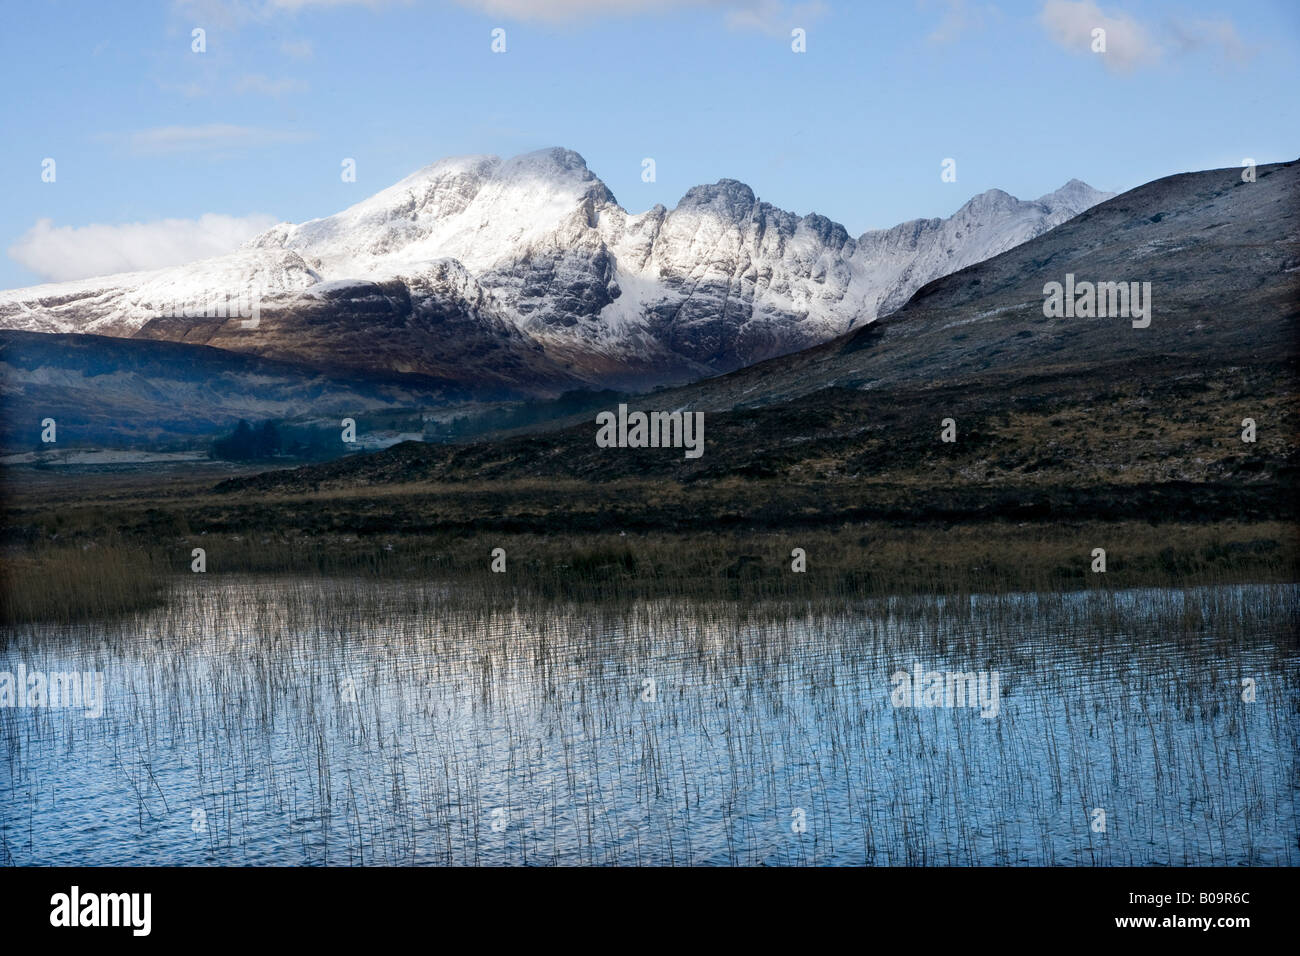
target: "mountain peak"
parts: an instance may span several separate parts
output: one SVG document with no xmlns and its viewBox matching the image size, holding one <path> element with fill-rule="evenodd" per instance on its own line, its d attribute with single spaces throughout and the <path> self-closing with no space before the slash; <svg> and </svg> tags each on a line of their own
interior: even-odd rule
<svg viewBox="0 0 1300 956">
<path fill-rule="evenodd" d="M 501 174 L 546 174 L 579 172 L 595 178 L 588 167 L 584 158 L 577 152 L 563 147 L 550 147 L 519 154 L 502 163 L 500 170 Z"/>
<path fill-rule="evenodd" d="M 981 209 L 1013 205 L 1021 201 L 1000 188 L 991 188 L 975 195 L 963 206 L 976 209 Z"/>
<path fill-rule="evenodd" d="M 748 185 L 735 179 L 723 178 L 712 184 L 703 184 L 690 188 L 679 203 L 679 208 L 683 206 L 701 206 L 724 205 L 735 209 L 752 207 L 757 201 L 754 193 Z"/>
<path fill-rule="evenodd" d="M 1067 209 L 1075 214 L 1112 197 L 1116 194 L 1101 191 L 1076 178 L 1072 178 L 1060 188 L 1039 198 L 1037 202 L 1047 206 L 1051 209 Z"/>
<path fill-rule="evenodd" d="M 408 312 L 414 322 L 440 321 L 422 354 L 401 357 L 402 367 L 443 375 L 449 355 L 486 353 L 505 334 L 515 346 L 550 356 L 588 384 L 663 382 L 737 367 L 821 342 L 897 309 L 930 280 L 989 258 L 1064 222 L 1101 194 L 1074 180 L 1040 202 L 1023 202 L 996 188 L 974 197 L 951 219 L 918 220 L 851 239 L 841 225 L 816 213 L 802 216 L 759 202 L 751 186 L 728 177 L 689 189 L 675 208 L 629 216 L 577 151 L 553 146 L 513 156 L 471 155 L 442 159 L 334 215 L 294 225 L 278 224 L 233 254 L 152 273 L 111 277 L 0 295 L 0 326 L 132 335 L 157 316 L 185 315 L 185 303 L 208 303 L 257 289 L 271 315 L 278 306 L 300 320 L 363 329 L 370 315 Z M 340 346 L 339 361 L 358 362 L 354 348 Z"/>
</svg>

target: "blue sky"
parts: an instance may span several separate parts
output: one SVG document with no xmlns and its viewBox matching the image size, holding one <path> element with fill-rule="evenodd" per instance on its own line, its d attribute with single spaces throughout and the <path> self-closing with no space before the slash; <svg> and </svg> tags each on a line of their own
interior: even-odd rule
<svg viewBox="0 0 1300 956">
<path fill-rule="evenodd" d="M 917 217 L 949 215 L 973 194 L 994 186 L 1031 199 L 1077 177 L 1101 189 L 1122 190 L 1173 172 L 1297 158 L 1300 148 L 1295 91 L 1300 85 L 1300 5 L 1291 0 L 1250 4 L 938 0 L 869 3 L 763 0 L 408 0 L 187 0 L 173 3 L 35 2 L 9 6 L 0 40 L 0 76 L 7 92 L 0 113 L 0 172 L 7 187 L 0 211 L 0 288 L 185 260 L 226 250 L 270 222 L 327 216 L 443 156 L 466 153 L 512 154 L 557 144 L 577 150 L 630 211 L 675 203 L 689 187 L 728 176 L 748 182 L 762 199 L 799 213 L 821 212 L 857 233 Z M 1092 27 L 1107 29 L 1106 53 L 1090 50 Z M 806 53 L 792 52 L 791 29 L 806 30 Z M 206 30 L 206 53 L 192 52 L 192 29 Z M 356 160 L 357 182 L 342 182 L 340 163 Z M 491 52 L 493 28 L 505 29 L 506 52 Z M 941 181 L 941 162 L 956 159 L 956 182 Z M 641 180 L 645 157 L 655 158 L 656 182 Z M 55 182 L 42 182 L 44 159 L 55 159 Z"/>
</svg>

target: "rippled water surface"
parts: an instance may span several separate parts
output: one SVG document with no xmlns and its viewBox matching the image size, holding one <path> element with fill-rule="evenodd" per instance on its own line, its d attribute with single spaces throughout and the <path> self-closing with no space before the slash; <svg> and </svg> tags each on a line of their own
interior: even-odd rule
<svg viewBox="0 0 1300 956">
<path fill-rule="evenodd" d="M 1297 864 L 1298 588 L 1278 587 L 904 600 L 830 609 L 645 604 L 617 613 L 578 608 L 459 610 L 438 589 L 357 583 L 214 581 L 176 595 L 169 607 L 111 627 L 27 631 L 0 637 L 0 672 L 101 671 L 106 685 L 104 711 L 0 706 L 0 863 L 19 864 Z M 895 707 L 896 672 L 914 669 L 998 675 L 995 716 L 969 706 Z"/>
</svg>

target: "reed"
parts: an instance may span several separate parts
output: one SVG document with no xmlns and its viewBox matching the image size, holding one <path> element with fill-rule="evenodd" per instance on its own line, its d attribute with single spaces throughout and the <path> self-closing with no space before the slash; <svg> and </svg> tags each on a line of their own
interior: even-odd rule
<svg viewBox="0 0 1300 956">
<path fill-rule="evenodd" d="M 956 595 L 1295 582 L 1298 578 L 1294 526 L 1283 522 L 1154 525 L 1132 522 L 1066 526 L 993 523 L 942 528 L 895 527 L 881 523 L 782 533 L 720 533 L 390 534 L 174 533 L 146 540 L 113 538 L 16 550 L 3 561 L 3 622 L 89 620 L 155 605 L 171 583 L 189 579 L 193 548 L 205 549 L 208 578 L 236 575 L 429 582 L 454 589 L 461 603 L 489 607 L 503 599 L 619 606 L 650 599 L 781 601 L 830 599 L 845 601 L 901 595 Z M 1091 572 L 1091 551 L 1098 545 L 1107 549 L 1107 572 Z M 791 550 L 802 547 L 807 557 L 806 573 L 792 571 Z M 506 572 L 490 571 L 492 551 L 506 550 Z"/>
<path fill-rule="evenodd" d="M 1291 585 L 939 597 L 917 595 L 783 602 L 650 600 L 619 607 L 474 598 L 430 580 L 194 575 L 177 583 L 167 604 L 117 625 L 18 627 L 7 636 L 5 655 L 39 667 L 102 665 L 112 677 L 108 711 L 100 722 L 47 711 L 0 711 L 0 736 L 12 742 L 0 804 L 6 851 L 14 863 L 59 862 L 61 852 L 101 862 L 380 864 L 1014 864 L 1151 865 L 1296 864 L 1291 783 L 1300 591 Z M 914 662 L 1001 672 L 1001 714 L 989 721 L 968 710 L 893 708 L 889 674 Z M 91 774 L 77 811 L 98 822 L 88 834 L 55 825 L 61 803 L 47 797 L 72 772 Z M 1245 704 L 1239 691 L 1244 676 L 1259 680 L 1258 700 Z M 1109 812 L 1105 835 L 1090 830 L 1090 810 Z M 790 830 L 795 808 L 805 811 L 806 831 Z M 656 680 L 654 700 L 642 698 L 646 677 Z M 203 810 L 204 830 L 191 829 L 195 809 Z"/>
<path fill-rule="evenodd" d="M 105 621 L 160 605 L 165 599 L 168 574 L 158 554 L 144 548 L 113 543 L 88 542 L 71 546 L 43 546 L 0 559 L 0 627 L 33 621 L 64 623 L 88 620 Z"/>
</svg>

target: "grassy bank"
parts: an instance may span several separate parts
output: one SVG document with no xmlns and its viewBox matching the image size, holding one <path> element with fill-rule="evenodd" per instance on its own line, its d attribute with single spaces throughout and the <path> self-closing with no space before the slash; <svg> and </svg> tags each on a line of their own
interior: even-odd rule
<svg viewBox="0 0 1300 956">
<path fill-rule="evenodd" d="M 1085 523 L 1072 525 L 991 523 L 943 528 L 914 528 L 875 524 L 766 533 L 638 534 L 386 534 L 178 533 L 142 542 L 40 547 L 3 560 L 3 622 L 94 619 L 157 605 L 171 578 L 188 585 L 200 577 L 191 570 L 193 548 L 205 550 L 206 578 L 231 575 L 328 577 L 450 584 L 456 602 L 497 607 L 503 601 L 573 601 L 619 604 L 647 598 L 770 600 L 849 600 L 896 595 L 961 594 L 1297 581 L 1296 528 L 1280 522 L 1204 524 Z M 1092 571 L 1094 548 L 1106 549 L 1106 573 Z M 806 571 L 794 572 L 792 553 L 798 547 L 806 555 Z M 492 572 L 492 552 L 504 549 L 505 572 Z"/>
</svg>

